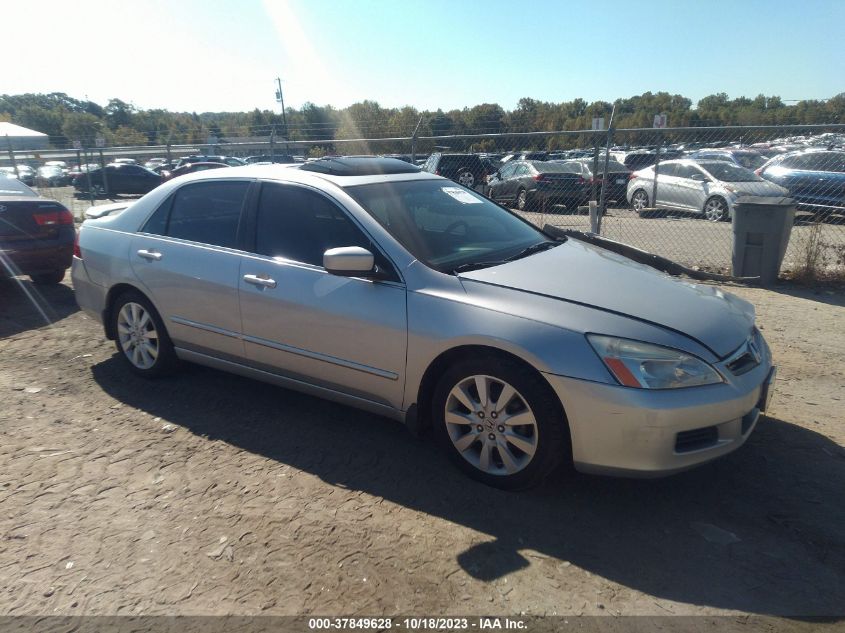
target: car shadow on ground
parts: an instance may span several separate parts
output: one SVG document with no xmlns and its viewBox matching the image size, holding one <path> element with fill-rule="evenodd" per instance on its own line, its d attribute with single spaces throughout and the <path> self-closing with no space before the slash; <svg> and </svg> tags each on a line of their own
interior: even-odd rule
<svg viewBox="0 0 845 633">
<path fill-rule="evenodd" d="M 657 597 L 686 603 L 754 613 L 799 616 L 842 614 L 845 601 L 845 450 L 824 436 L 775 418 L 762 418 L 750 440 L 739 452 L 693 471 L 660 480 L 629 480 L 584 476 L 563 468 L 538 489 L 508 494 L 468 480 L 454 468 L 429 440 L 416 440 L 397 423 L 339 405 L 214 370 L 185 365 L 178 375 L 152 383 L 133 376 L 116 356 L 91 368 L 95 379 L 113 398 L 209 439 L 215 439 L 318 476 L 327 483 L 361 491 L 487 534 L 490 540 L 458 554 L 457 561 L 468 574 L 480 580 L 494 580 L 546 557 L 559 565 L 564 561 L 614 582 Z"/>
<path fill-rule="evenodd" d="M 780 282 L 766 288 L 768 290 L 781 294 L 838 307 L 845 307 L 845 286 L 840 282 L 836 285 L 832 285 L 828 287 L 822 285 L 814 286 L 809 286 L 794 282 Z"/>
<path fill-rule="evenodd" d="M 0 278 L 0 339 L 15 335 L 24 331 L 39 328 L 57 322 L 78 311 L 79 308 L 75 300 L 73 290 L 67 285 L 63 284 L 42 286 L 33 284 L 28 278 L 18 277 L 14 278 Z"/>
</svg>

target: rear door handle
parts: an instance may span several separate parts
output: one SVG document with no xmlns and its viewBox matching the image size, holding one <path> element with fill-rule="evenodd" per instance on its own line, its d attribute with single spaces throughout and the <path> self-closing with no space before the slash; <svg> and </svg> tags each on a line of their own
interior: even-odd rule
<svg viewBox="0 0 845 633">
<path fill-rule="evenodd" d="M 143 249 L 137 251 L 137 255 L 141 257 L 150 261 L 156 261 L 161 260 L 162 254 L 158 252 L 154 251 L 150 251 Z"/>
<path fill-rule="evenodd" d="M 265 277 L 261 277 L 257 275 L 251 274 L 247 274 L 242 277 L 244 281 L 253 285 L 262 287 L 275 288 L 277 285 L 275 280 Z"/>
</svg>

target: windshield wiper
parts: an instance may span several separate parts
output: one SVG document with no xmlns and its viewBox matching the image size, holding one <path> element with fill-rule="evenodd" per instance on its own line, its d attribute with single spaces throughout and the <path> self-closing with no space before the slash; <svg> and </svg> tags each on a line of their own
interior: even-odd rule
<svg viewBox="0 0 845 633">
<path fill-rule="evenodd" d="M 453 274 L 457 274 L 463 272 L 468 272 L 474 270 L 501 265 L 506 263 L 510 260 L 501 260 L 497 261 L 472 262 L 459 265 L 452 270 Z"/>
<path fill-rule="evenodd" d="M 515 255 L 510 257 L 505 261 L 512 261 L 526 257 L 539 252 L 547 250 L 560 244 L 560 241 L 544 241 L 528 247 L 524 249 Z"/>
</svg>

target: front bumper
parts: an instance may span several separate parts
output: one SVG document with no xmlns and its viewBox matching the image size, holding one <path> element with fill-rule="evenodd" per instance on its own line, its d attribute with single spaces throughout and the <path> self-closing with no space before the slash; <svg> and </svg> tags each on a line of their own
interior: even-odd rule
<svg viewBox="0 0 845 633">
<path fill-rule="evenodd" d="M 754 430 L 759 415 L 766 405 L 775 373 L 768 353 L 759 365 L 743 376 L 731 376 L 729 383 L 675 390 L 652 390 L 636 389 L 548 374 L 544 374 L 562 402 L 568 418 L 572 440 L 573 461 L 578 470 L 591 473 L 644 477 L 669 475 L 715 459 L 739 448 Z"/>
</svg>

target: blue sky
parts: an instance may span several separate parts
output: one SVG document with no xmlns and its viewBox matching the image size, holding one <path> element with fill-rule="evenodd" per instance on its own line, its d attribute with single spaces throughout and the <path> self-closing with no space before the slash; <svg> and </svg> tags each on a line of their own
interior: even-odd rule
<svg viewBox="0 0 845 633">
<path fill-rule="evenodd" d="M 718 91 L 736 96 L 778 95 L 787 100 L 826 98 L 845 90 L 845 51 L 841 34 L 845 18 L 845 0 L 715 0 L 695 2 L 680 0 L 523 0 L 81 0 L 77 2 L 43 0 L 34 18 L 30 2 L 9 3 L 3 10 L 4 23 L 22 25 L 4 32 L 4 49 L 21 52 L 0 76 L 0 93 L 63 92 L 103 103 L 116 96 L 144 108 L 197 111 L 273 109 L 274 77 L 282 76 L 287 105 L 298 106 L 307 101 L 341 107 L 368 98 L 387 106 L 452 109 L 493 101 L 511 110 L 522 96 L 548 101 L 613 99 L 653 91 L 678 93 L 695 100 Z"/>
</svg>

